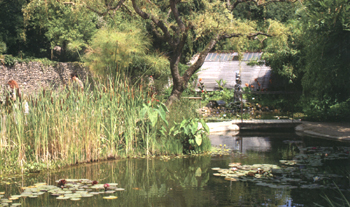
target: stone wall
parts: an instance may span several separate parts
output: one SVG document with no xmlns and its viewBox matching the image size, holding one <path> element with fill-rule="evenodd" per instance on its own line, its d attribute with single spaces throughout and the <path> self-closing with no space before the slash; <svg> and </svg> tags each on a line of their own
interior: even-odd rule
<svg viewBox="0 0 350 207">
<path fill-rule="evenodd" d="M 17 64 L 11 67 L 8 67 L 0 64 L 0 83 L 1 87 L 0 92 L 2 98 L 8 81 L 12 79 L 16 81 L 19 85 L 22 94 L 32 94 L 44 88 L 50 88 L 57 89 L 69 83 L 71 78 L 70 75 L 73 74 L 77 74 L 79 79 L 83 81 L 91 77 L 91 73 L 88 70 L 78 63 L 58 63 L 53 66 L 45 66 L 39 62 L 32 62 L 28 63 L 23 63 Z"/>
</svg>

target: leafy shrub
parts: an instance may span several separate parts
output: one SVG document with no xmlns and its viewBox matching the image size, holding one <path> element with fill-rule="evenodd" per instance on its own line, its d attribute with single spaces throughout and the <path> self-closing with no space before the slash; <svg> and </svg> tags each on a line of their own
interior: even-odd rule
<svg viewBox="0 0 350 207">
<path fill-rule="evenodd" d="M 18 59 L 14 57 L 11 55 L 5 55 L 4 61 L 5 65 L 9 66 L 13 66 L 14 64 L 18 62 Z"/>
<path fill-rule="evenodd" d="M 189 118 L 191 119 L 185 119 L 180 123 L 174 122 L 174 126 L 170 128 L 169 132 L 168 133 L 164 127 L 163 127 L 161 131 L 162 134 L 165 135 L 167 134 L 176 138 L 179 139 L 182 144 L 183 148 L 183 153 L 187 154 L 190 153 L 198 153 L 203 152 L 202 144 L 207 144 L 207 134 L 209 133 L 209 129 L 207 125 L 204 121 L 203 119 L 193 118 Z M 199 121 L 200 123 L 203 126 L 199 126 Z"/>
</svg>

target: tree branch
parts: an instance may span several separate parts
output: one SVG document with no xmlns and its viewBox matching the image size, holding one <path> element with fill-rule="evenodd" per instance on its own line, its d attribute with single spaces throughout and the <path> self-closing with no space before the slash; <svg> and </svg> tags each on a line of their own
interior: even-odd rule
<svg viewBox="0 0 350 207">
<path fill-rule="evenodd" d="M 163 41 L 165 41 L 164 36 L 161 35 L 157 30 L 157 28 L 156 28 L 154 23 L 151 23 L 152 31 L 154 32 L 157 37 L 158 38 Z"/>
<path fill-rule="evenodd" d="M 212 50 L 216 43 L 220 40 L 228 38 L 237 37 L 243 36 L 244 35 L 239 33 L 237 34 L 224 34 L 220 35 L 218 34 L 213 38 L 210 41 L 202 51 L 203 52 L 200 52 L 198 59 L 189 67 L 183 76 L 184 81 L 188 81 L 191 76 L 202 66 L 208 53 Z M 254 37 L 260 35 L 265 35 L 263 36 L 271 37 L 271 35 L 265 33 L 259 32 L 255 33 L 253 33 L 246 35 L 249 38 Z"/>
<path fill-rule="evenodd" d="M 244 35 L 239 33 L 235 33 L 233 34 L 223 34 L 219 36 L 219 40 L 230 38 L 235 37 L 239 37 Z M 245 35 L 249 38 L 255 37 L 256 36 L 261 35 L 269 37 L 273 37 L 272 36 L 266 33 L 260 32 L 256 32 L 258 33 L 251 33 L 247 35 Z"/>
<path fill-rule="evenodd" d="M 186 81 L 187 82 L 190 78 L 203 64 L 207 55 L 212 49 L 218 41 L 220 39 L 220 35 L 218 33 L 216 36 L 212 38 L 202 51 L 200 53 L 196 62 L 191 65 L 187 70 L 183 76 L 184 81 Z"/>
<path fill-rule="evenodd" d="M 185 25 L 181 19 L 179 15 L 179 13 L 176 6 L 177 1 L 175 0 L 170 0 L 170 4 L 171 10 L 179 27 L 182 33 L 183 32 L 184 32 L 186 28 Z"/>
<path fill-rule="evenodd" d="M 132 12 L 123 2 L 122 6 L 124 6 L 122 7 L 126 9 L 127 13 L 129 13 L 130 16 L 134 16 L 132 14 Z M 114 12 L 116 11 L 115 9 Z"/>
<path fill-rule="evenodd" d="M 273 36 L 266 33 L 260 32 L 256 32 L 258 33 L 252 33 L 246 36 L 249 38 L 254 37 L 260 35 L 262 35 L 267 37 L 271 37 Z"/>
<path fill-rule="evenodd" d="M 294 3 L 298 1 L 299 0 L 268 0 L 268 1 L 264 3 L 260 3 L 260 1 L 258 0 L 237 0 L 231 4 L 231 2 L 230 0 L 226 0 L 226 4 L 228 9 L 231 11 L 237 7 L 235 6 L 237 6 L 241 3 L 249 2 L 250 3 L 254 3 L 255 5 L 260 7 L 261 6 L 265 6 L 271 3 L 282 2 L 287 2 Z"/>
<path fill-rule="evenodd" d="M 166 26 L 163 21 L 160 20 L 155 18 L 155 17 L 141 10 L 136 4 L 136 0 L 132 0 L 132 4 L 135 11 L 138 15 L 144 19 L 149 19 L 158 27 L 163 31 L 163 36 L 165 40 L 170 44 L 168 45 L 175 46 L 170 34 L 167 27 Z"/>
<path fill-rule="evenodd" d="M 287 2 L 294 3 L 298 1 L 299 0 L 271 0 L 262 4 L 257 3 L 259 2 L 253 1 L 257 6 L 263 6 L 267 5 L 271 3 L 282 2 Z"/>
<path fill-rule="evenodd" d="M 116 11 L 117 10 L 124 4 L 125 0 L 120 0 L 116 6 L 114 7 L 110 7 L 110 5 L 112 1 L 108 3 L 106 2 L 108 1 L 105 1 L 105 5 L 107 8 L 108 9 L 104 12 L 97 11 L 97 10 L 87 5 L 85 5 L 87 9 L 88 9 L 93 12 L 99 15 L 100 16 L 105 16 L 108 12 L 112 10 Z M 77 4 L 73 2 L 63 2 L 63 4 L 70 4 L 74 6 Z M 84 4 L 80 4 L 78 5 L 82 5 Z"/>
</svg>

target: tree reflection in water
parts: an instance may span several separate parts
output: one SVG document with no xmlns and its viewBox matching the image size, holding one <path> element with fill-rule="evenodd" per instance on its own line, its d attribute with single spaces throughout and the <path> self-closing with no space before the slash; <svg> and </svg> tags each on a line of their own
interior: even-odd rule
<svg viewBox="0 0 350 207">
<path fill-rule="evenodd" d="M 134 206 L 237 206 L 314 206 L 314 202 L 326 204 L 321 196 L 326 195 L 332 198 L 340 197 L 338 191 L 330 189 L 282 189 L 259 186 L 252 182 L 238 182 L 228 181 L 221 177 L 214 177 L 212 167 L 228 168 L 228 164 L 234 162 L 245 164 L 279 164 L 279 159 L 292 159 L 297 153 L 293 147 L 283 142 L 285 140 L 301 140 L 304 146 L 317 145 L 322 146 L 337 145 L 341 146 L 347 144 L 316 140 L 311 138 L 299 137 L 294 134 L 264 134 L 260 135 L 254 134 L 240 134 L 226 137 L 222 136 L 217 139 L 213 139 L 214 145 L 225 144 L 236 152 L 226 156 L 213 156 L 207 155 L 165 159 L 160 158 L 148 159 L 130 159 L 109 161 L 67 168 L 57 172 L 46 172 L 17 179 L 17 184 L 7 185 L 1 183 L 0 192 L 6 191 L 6 196 L 18 194 L 21 186 L 28 186 L 38 182 L 45 182 L 55 185 L 55 181 L 64 178 L 85 178 L 97 181 L 101 184 L 106 183 L 119 183 L 118 187 L 125 188 L 125 190 L 112 194 L 119 198 L 114 200 L 104 200 L 102 194 L 89 198 L 82 198 L 81 201 L 59 200 L 47 193 L 35 199 L 27 198 L 20 200 L 23 206 Z M 348 172 L 350 164 L 348 160 L 344 162 L 324 165 L 321 170 Z"/>
</svg>

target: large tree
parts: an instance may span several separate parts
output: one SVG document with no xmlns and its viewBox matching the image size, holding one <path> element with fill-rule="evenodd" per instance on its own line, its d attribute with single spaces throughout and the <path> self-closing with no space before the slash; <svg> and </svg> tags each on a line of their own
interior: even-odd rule
<svg viewBox="0 0 350 207">
<path fill-rule="evenodd" d="M 180 98 L 182 93 L 186 88 L 191 77 L 202 66 L 207 55 L 214 47 L 219 42 L 226 39 L 236 38 L 235 43 L 240 44 L 250 38 L 262 36 L 280 35 L 279 27 L 269 27 L 268 33 L 265 31 L 259 31 L 256 21 L 242 20 L 235 18 L 232 13 L 232 10 L 242 3 L 250 2 L 258 6 L 264 6 L 274 2 L 285 2 L 288 0 L 238 0 L 234 1 L 208 0 L 187 0 L 189 1 L 173 0 L 166 1 L 160 0 L 151 1 L 121 0 L 117 1 L 113 0 L 92 0 L 88 1 L 65 2 L 65 4 L 78 5 L 83 5 L 88 9 L 104 17 L 113 17 L 114 13 L 121 9 L 131 15 L 136 17 L 140 17 L 145 20 L 150 28 L 150 32 L 156 37 L 156 41 L 162 42 L 167 44 L 168 54 L 170 65 L 170 69 L 173 81 L 173 88 L 170 96 L 168 100 L 169 105 Z M 183 58 L 185 49 L 194 42 L 201 42 L 202 47 L 198 47 L 192 52 L 197 54 L 197 60 L 181 75 L 179 69 L 179 64 L 187 58 Z M 275 25 L 279 24 L 271 20 L 269 24 Z M 275 32 L 272 28 L 276 28 Z"/>
<path fill-rule="evenodd" d="M 148 21 L 152 27 L 154 33 L 158 38 L 169 45 L 171 49 L 169 56 L 170 64 L 170 68 L 173 80 L 173 87 L 171 95 L 168 100 L 169 106 L 175 101 L 179 99 L 182 93 L 186 88 L 188 82 L 193 74 L 198 71 L 203 64 L 207 55 L 219 41 L 229 38 L 238 37 L 251 37 L 259 35 L 268 35 L 262 32 L 256 31 L 256 24 L 252 21 L 244 21 L 235 19 L 231 12 L 241 1 L 234 2 L 232 5 L 230 1 L 225 2 L 219 1 L 194 0 L 184 2 L 175 0 L 163 1 L 156 1 L 152 2 L 148 1 L 140 3 L 135 0 L 132 0 L 132 5 L 135 11 L 139 16 Z M 198 56 L 195 62 L 181 76 L 179 72 L 179 64 L 181 60 L 185 46 L 190 41 L 206 41 L 205 46 L 198 52 Z"/>
</svg>

